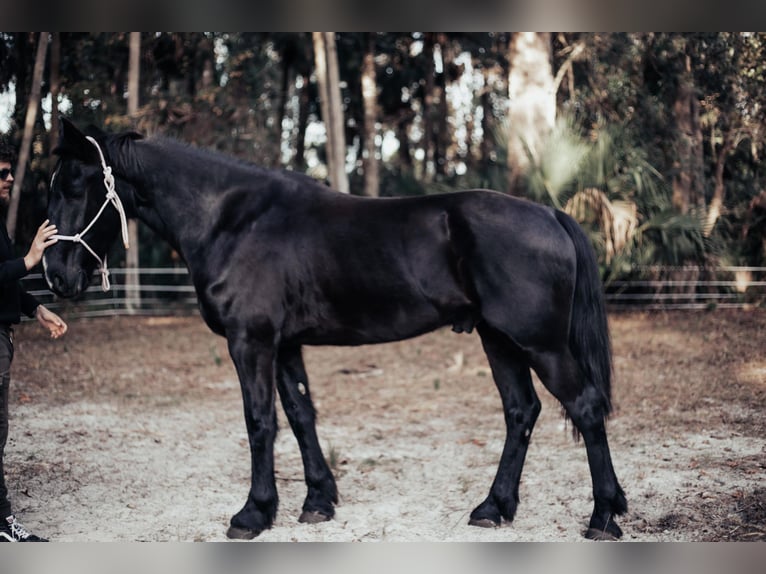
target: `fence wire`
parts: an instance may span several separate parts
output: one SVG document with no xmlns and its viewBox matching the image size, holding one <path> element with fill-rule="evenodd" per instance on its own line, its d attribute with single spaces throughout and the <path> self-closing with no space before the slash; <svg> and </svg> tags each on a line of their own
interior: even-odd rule
<svg viewBox="0 0 766 574">
<path fill-rule="evenodd" d="M 766 307 L 766 267 L 737 267 L 731 266 L 709 267 L 688 266 L 680 267 L 649 266 L 634 268 L 630 278 L 608 282 L 605 286 L 606 300 L 611 309 L 647 309 L 652 310 L 734 308 Z"/>
<path fill-rule="evenodd" d="M 125 277 L 129 270 L 120 268 L 110 269 L 111 279 L 111 290 L 103 293 L 98 279 L 78 298 L 71 300 L 59 299 L 49 290 L 42 274 L 30 274 L 22 280 L 25 288 L 41 302 L 49 308 L 72 318 L 123 315 L 182 315 L 198 313 L 198 301 L 188 270 L 184 267 L 169 267 L 165 268 L 141 268 L 137 270 L 140 283 L 138 287 L 133 287 L 130 294 L 126 288 Z M 138 291 L 138 299 L 133 295 L 133 291 Z"/>
<path fill-rule="evenodd" d="M 611 310 L 652 310 L 734 308 L 766 307 L 766 267 L 656 267 L 634 268 L 631 278 L 608 282 L 604 287 L 607 304 Z M 112 289 L 105 294 L 97 281 L 81 296 L 75 300 L 64 300 L 57 297 L 49 290 L 41 274 L 30 274 L 22 280 L 24 286 L 46 306 L 71 318 L 134 314 L 139 315 L 185 315 L 198 313 L 198 303 L 190 275 L 185 267 L 138 268 L 140 300 L 128 295 L 125 284 L 126 269 L 112 269 Z"/>
</svg>

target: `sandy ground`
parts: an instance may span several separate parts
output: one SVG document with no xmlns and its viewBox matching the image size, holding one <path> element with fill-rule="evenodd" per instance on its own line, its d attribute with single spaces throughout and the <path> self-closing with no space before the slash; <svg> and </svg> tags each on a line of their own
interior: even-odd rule
<svg viewBox="0 0 766 574">
<path fill-rule="evenodd" d="M 6 472 L 15 509 L 29 528 L 56 541 L 223 541 L 230 516 L 243 505 L 249 485 L 249 456 L 238 383 L 223 340 L 210 333 L 199 318 L 119 318 L 74 320 L 65 339 L 51 342 L 34 322 L 18 327 L 11 397 L 11 434 L 6 453 Z M 466 525 L 470 511 L 485 498 L 494 476 L 505 436 L 501 407 L 478 337 L 443 330 L 406 342 L 357 348 L 307 348 L 306 361 L 319 418 L 318 431 L 326 457 L 335 471 L 341 498 L 335 520 L 315 526 L 297 523 L 305 492 L 299 450 L 282 413 L 275 455 L 281 507 L 274 528 L 255 539 L 264 541 L 580 541 L 592 509 L 591 486 L 583 444 L 573 442 L 556 401 L 536 382 L 544 408 L 533 434 L 520 489 L 521 502 L 515 522 L 498 529 L 482 529 Z M 615 314 L 610 317 L 615 355 L 615 412 L 607 427 L 615 466 L 631 508 L 619 522 L 628 541 L 766 541 L 766 311 L 653 314 Z"/>
</svg>

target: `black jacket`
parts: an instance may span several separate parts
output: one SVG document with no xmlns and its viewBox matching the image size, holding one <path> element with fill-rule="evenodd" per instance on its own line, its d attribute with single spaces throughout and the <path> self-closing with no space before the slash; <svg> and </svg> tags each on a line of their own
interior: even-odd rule
<svg viewBox="0 0 766 574">
<path fill-rule="evenodd" d="M 40 303 L 21 286 L 20 279 L 29 274 L 22 258 L 15 257 L 13 246 L 8 235 L 4 221 L 0 221 L 0 324 L 15 324 L 20 322 L 21 313 L 33 318 L 36 309 Z"/>
</svg>

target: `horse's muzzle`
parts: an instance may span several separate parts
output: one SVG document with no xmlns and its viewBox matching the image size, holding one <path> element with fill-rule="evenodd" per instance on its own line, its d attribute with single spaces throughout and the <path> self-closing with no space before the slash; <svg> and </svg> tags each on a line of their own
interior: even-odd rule
<svg viewBox="0 0 766 574">
<path fill-rule="evenodd" d="M 73 268 L 53 263 L 44 256 L 43 260 L 44 276 L 50 290 L 54 292 L 57 296 L 64 298 L 73 298 L 78 296 L 86 290 L 89 284 L 88 273 L 82 269 Z"/>
</svg>

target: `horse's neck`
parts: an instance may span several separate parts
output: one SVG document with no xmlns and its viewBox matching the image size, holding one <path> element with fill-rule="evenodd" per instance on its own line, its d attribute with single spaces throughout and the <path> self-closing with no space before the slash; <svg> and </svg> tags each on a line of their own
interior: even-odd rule
<svg viewBox="0 0 766 574">
<path fill-rule="evenodd" d="M 183 180 L 189 178 L 188 174 L 181 174 L 182 168 L 167 168 L 177 161 L 172 158 L 164 158 L 169 153 L 162 148 L 149 147 L 137 151 L 138 160 L 128 165 L 121 165 L 117 168 L 134 187 L 132 202 L 136 217 L 141 220 L 157 233 L 179 252 L 194 247 L 189 244 L 199 236 L 199 231 L 207 224 L 207 207 L 212 201 L 202 186 L 196 187 L 184 185 Z"/>
</svg>

